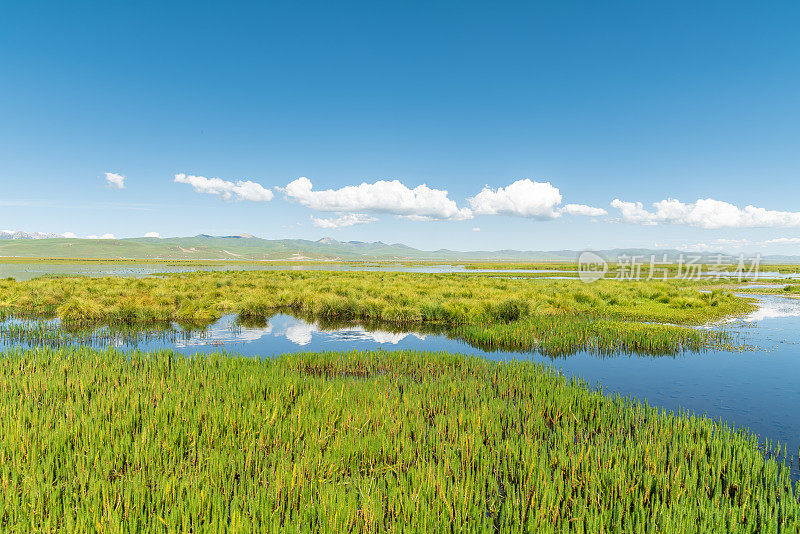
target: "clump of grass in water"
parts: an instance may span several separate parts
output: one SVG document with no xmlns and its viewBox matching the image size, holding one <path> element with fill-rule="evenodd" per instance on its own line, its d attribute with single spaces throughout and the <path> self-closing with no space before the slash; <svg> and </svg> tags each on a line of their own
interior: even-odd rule
<svg viewBox="0 0 800 534">
<path fill-rule="evenodd" d="M 394 352 L 301 353 L 270 360 L 232 357 L 220 354 L 186 358 L 170 352 L 127 353 L 74 350 L 0 351 L 0 477 L 4 482 L 1 524 L 9 530 L 143 530 L 155 525 L 170 531 L 296 529 L 332 531 L 434 530 L 444 523 L 456 530 L 543 531 L 795 531 L 800 523 L 800 495 L 793 490 L 786 465 L 753 435 L 701 417 L 661 412 L 628 398 L 608 397 L 543 366 L 528 362 L 499 363 L 444 353 Z"/>
<path fill-rule="evenodd" d="M 59 317 L 68 325 L 108 324 L 114 326 L 180 323 L 198 325 L 208 324 L 228 312 L 250 320 L 288 309 L 318 318 L 354 321 L 382 321 L 396 325 L 440 324 L 460 329 L 465 340 L 477 342 L 489 337 L 508 348 L 534 346 L 562 345 L 562 351 L 569 351 L 585 330 L 603 352 L 621 347 L 648 346 L 641 338 L 650 335 L 654 344 L 668 345 L 668 351 L 683 350 L 711 338 L 686 329 L 633 326 L 633 322 L 655 322 L 694 325 L 753 309 L 753 304 L 720 291 L 708 296 L 681 282 L 647 282 L 633 283 L 602 281 L 589 285 L 576 281 L 512 280 L 473 275 L 360 272 L 311 272 L 270 271 L 198 273 L 143 279 L 44 278 L 22 282 L 0 281 L 0 310 L 6 314 L 34 317 Z M 536 323 L 553 324 L 554 328 L 538 328 Z M 536 339 L 524 327 L 531 326 Z"/>
<path fill-rule="evenodd" d="M 595 320 L 582 317 L 567 318 L 556 316 L 529 318 L 513 322 L 462 326 L 454 330 L 457 336 L 487 350 L 535 350 L 550 356 L 562 356 L 585 351 L 596 355 L 641 354 L 656 356 L 677 354 L 686 351 L 702 351 L 712 348 L 732 348 L 735 340 L 724 331 L 691 328 L 670 325 L 644 324 L 626 321 L 611 321 Z"/>
</svg>

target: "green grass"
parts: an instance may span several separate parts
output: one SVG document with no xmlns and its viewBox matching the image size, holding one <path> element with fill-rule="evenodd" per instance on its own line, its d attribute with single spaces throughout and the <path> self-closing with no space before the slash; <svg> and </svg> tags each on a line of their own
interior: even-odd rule
<svg viewBox="0 0 800 534">
<path fill-rule="evenodd" d="M 431 254 L 400 245 L 388 245 L 381 243 L 337 243 L 329 244 L 299 239 L 269 240 L 257 238 L 236 238 L 196 236 L 177 238 L 138 238 L 93 240 L 80 239 L 0 240 L 0 256 L 38 258 L 102 258 L 107 260 L 124 259 L 149 260 L 153 259 L 213 260 L 244 260 L 335 259 L 355 260 L 374 259 L 392 260 L 425 258 Z"/>
<path fill-rule="evenodd" d="M 467 269 L 473 270 L 480 269 L 507 270 L 553 270 L 578 271 L 578 262 L 554 261 L 524 262 L 520 261 L 480 261 L 478 262 L 452 262 L 452 264 L 462 265 Z M 656 255 L 653 267 L 654 275 L 662 274 L 665 269 L 672 275 L 681 269 L 685 273 L 689 268 L 688 264 L 690 258 L 685 259 L 686 263 L 681 267 L 677 261 L 664 262 Z M 777 272 L 785 274 L 800 273 L 800 264 L 789 264 L 767 263 L 761 262 L 759 271 L 766 272 Z M 712 263 L 693 264 L 692 268 L 701 267 L 704 273 L 711 271 L 720 271 L 735 272 L 739 266 L 735 263 L 727 264 Z M 631 261 L 629 257 L 628 261 L 619 261 L 613 260 L 609 262 L 609 275 L 619 272 L 621 266 L 625 269 L 631 269 Z M 649 256 L 638 256 L 634 264 L 641 269 L 643 275 L 648 275 L 651 268 Z M 746 257 L 745 262 L 745 273 L 752 266 Z"/>
<path fill-rule="evenodd" d="M 129 353 L 44 349 L 0 351 L 0 529 L 12 531 L 273 531 L 374 532 L 405 530 L 578 532 L 797 532 L 800 527 L 800 496 L 792 489 L 783 449 L 706 418 L 662 412 L 631 399 L 607 396 L 538 364 L 519 362 L 504 364 L 443 353 L 393 352 L 304 353 L 263 360 L 213 354 L 188 358 L 172 353 Z"/>
<path fill-rule="evenodd" d="M 172 321 L 196 325 L 207 324 L 230 312 L 250 320 L 263 319 L 281 310 L 322 319 L 368 322 L 407 327 L 439 325 L 457 329 L 468 342 L 494 340 L 498 348 L 552 348 L 562 352 L 597 348 L 599 352 L 622 348 L 651 352 L 654 346 L 663 346 L 667 352 L 712 345 L 715 336 L 679 325 L 699 325 L 753 309 L 753 304 L 721 290 L 703 294 L 684 282 L 626 282 L 602 281 L 589 285 L 574 280 L 516 280 L 471 274 L 426 274 L 367 272 L 260 271 L 248 272 L 197 273 L 140 279 L 108 278 L 41 278 L 23 282 L 0 281 L 0 316 L 58 317 L 68 326 L 99 324 L 122 325 L 163 325 Z M 668 323 L 673 326 L 647 323 Z"/>
<path fill-rule="evenodd" d="M 250 265 L 276 264 L 287 265 L 317 265 L 324 264 L 354 266 L 374 265 L 385 266 L 461 266 L 468 270 L 554 270 L 578 273 L 578 261 L 554 260 L 525 261 L 465 260 L 455 257 L 442 257 L 437 259 L 409 256 L 389 257 L 392 246 L 375 246 L 368 254 L 357 257 L 340 254 L 325 253 L 328 246 L 302 240 L 267 241 L 258 239 L 250 240 L 234 240 L 223 238 L 187 238 L 165 239 L 142 238 L 119 240 L 80 240 L 68 239 L 0 241 L 0 252 L 12 255 L 0 255 L 0 264 L 117 264 L 121 265 L 158 264 L 189 266 L 211 266 L 243 264 Z M 762 272 L 800 273 L 800 264 L 760 263 Z M 677 261 L 662 264 L 657 255 L 654 276 L 661 274 L 665 268 L 673 276 L 680 268 Z M 704 271 L 736 271 L 737 264 L 699 263 Z M 650 257 L 638 256 L 636 262 L 645 278 L 650 272 Z M 615 275 L 626 262 L 610 261 L 608 274 Z M 303 246 L 311 246 L 314 252 L 308 252 L 309 259 L 292 259 L 297 254 L 303 255 Z M 273 249 L 259 250 L 258 245 L 271 242 Z M 101 255 L 91 256 L 92 251 L 103 251 Z M 225 251 L 237 251 L 238 256 L 233 256 Z M 423 252 L 407 248 L 417 254 Z M 744 268 L 751 267 L 747 261 Z"/>
<path fill-rule="evenodd" d="M 695 329 L 669 325 L 645 324 L 628 321 L 575 318 L 566 320 L 561 316 L 530 318 L 508 323 L 497 323 L 489 325 L 464 325 L 455 330 L 458 337 L 486 350 L 535 350 L 548 356 L 566 356 L 581 351 L 596 355 L 611 355 L 632 354 L 658 356 L 674 354 L 686 351 L 700 352 L 712 348 L 732 350 L 745 348 L 724 331 L 708 329 Z"/>
<path fill-rule="evenodd" d="M 737 292 L 749 294 L 778 295 L 795 298 L 800 297 L 800 284 L 788 280 L 783 281 L 779 281 L 776 283 L 784 284 L 783 287 L 773 287 L 753 285 L 752 287 L 740 288 L 736 289 Z M 770 282 L 765 283 L 770 285 Z"/>
</svg>

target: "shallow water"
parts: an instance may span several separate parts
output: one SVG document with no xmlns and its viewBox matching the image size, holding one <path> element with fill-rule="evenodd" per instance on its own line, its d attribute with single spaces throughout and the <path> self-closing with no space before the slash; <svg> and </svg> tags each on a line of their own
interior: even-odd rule
<svg viewBox="0 0 800 534">
<path fill-rule="evenodd" d="M 271 357 L 288 352 L 385 349 L 437 350 L 468 354 L 503 361 L 518 359 L 547 363 L 569 375 L 578 376 L 594 386 L 602 384 L 604 391 L 636 396 L 654 406 L 673 411 L 683 410 L 720 419 L 737 427 L 745 427 L 765 438 L 787 444 L 790 455 L 797 456 L 800 445 L 800 300 L 776 296 L 759 296 L 760 309 L 735 322 L 724 324 L 725 328 L 750 346 L 751 350 L 736 352 L 722 350 L 657 357 L 631 355 L 603 357 L 583 352 L 571 356 L 554 358 L 536 353 L 499 351 L 489 352 L 449 337 L 441 330 L 394 332 L 387 330 L 374 330 L 361 325 L 332 326 L 283 314 L 275 315 L 260 325 L 241 325 L 234 316 L 227 316 L 203 331 L 185 332 L 176 327 L 167 334 L 148 339 L 112 340 L 110 344 L 122 348 L 154 349 L 171 348 L 186 354 L 222 350 L 254 357 Z M 794 478 L 800 477 L 795 461 Z"/>
</svg>

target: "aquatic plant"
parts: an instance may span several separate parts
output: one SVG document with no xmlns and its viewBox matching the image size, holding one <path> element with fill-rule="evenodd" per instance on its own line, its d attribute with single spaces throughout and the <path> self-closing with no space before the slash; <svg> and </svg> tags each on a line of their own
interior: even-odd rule
<svg viewBox="0 0 800 534">
<path fill-rule="evenodd" d="M 562 344 L 563 351 L 581 350 L 585 344 L 569 342 L 576 337 L 569 332 L 594 332 L 588 346 L 603 351 L 621 347 L 663 346 L 672 352 L 689 347 L 711 346 L 711 336 L 686 327 L 649 324 L 697 325 L 753 309 L 753 304 L 720 289 L 710 294 L 701 293 L 694 285 L 681 282 L 630 282 L 602 281 L 589 285 L 570 280 L 520 280 L 471 274 L 425 274 L 370 272 L 267 271 L 198 273 L 139 279 L 105 278 L 43 278 L 22 282 L 0 281 L 0 313 L 22 317 L 59 317 L 66 326 L 104 324 L 116 326 L 179 323 L 189 325 L 206 325 L 227 313 L 235 313 L 245 319 L 260 319 L 284 309 L 318 318 L 368 322 L 379 321 L 396 325 L 438 324 L 457 328 L 466 341 L 485 341 L 488 336 L 507 348 L 524 349 Z"/>
<path fill-rule="evenodd" d="M 291 530 L 340 531 L 436 530 L 445 523 L 448 530 L 536 531 L 795 532 L 800 528 L 800 496 L 792 487 L 783 447 L 715 421 L 685 413 L 665 413 L 629 398 L 607 396 L 545 367 L 527 362 L 497 363 L 444 353 L 398 352 L 298 353 L 271 360 L 213 354 L 187 358 L 170 352 L 139 353 L 101 352 L 83 349 L 0 352 L 0 528 L 12 531 L 118 531 Z"/>
<path fill-rule="evenodd" d="M 486 350 L 534 350 L 550 356 L 561 356 L 582 352 L 601 355 L 638 354 L 656 356 L 671 355 L 686 351 L 700 352 L 712 348 L 742 348 L 741 344 L 727 332 L 719 330 L 688 328 L 671 325 L 647 324 L 629 321 L 591 319 L 579 316 L 567 319 L 561 316 L 538 316 L 508 323 L 480 324 L 459 326 L 452 332 L 458 337 Z"/>
</svg>

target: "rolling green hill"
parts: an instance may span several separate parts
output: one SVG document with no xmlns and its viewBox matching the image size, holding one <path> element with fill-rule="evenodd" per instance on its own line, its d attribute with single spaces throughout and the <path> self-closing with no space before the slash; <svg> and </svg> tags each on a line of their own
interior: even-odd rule
<svg viewBox="0 0 800 534">
<path fill-rule="evenodd" d="M 0 256 L 55 258 L 144 259 L 209 260 L 411 260 L 438 259 L 563 259 L 562 256 L 545 253 L 526 253 L 515 251 L 481 252 L 459 252 L 447 250 L 423 251 L 400 244 L 387 244 L 380 242 L 340 242 L 331 238 L 326 238 L 316 241 L 298 239 L 280 240 L 270 240 L 253 237 L 228 236 L 222 237 L 200 235 L 194 237 L 172 238 L 141 238 L 102 240 L 72 239 L 30 239 L 0 240 Z"/>
<path fill-rule="evenodd" d="M 581 252 L 572 250 L 546 251 L 525 251 L 511 250 L 462 252 L 444 249 L 433 251 L 424 251 L 401 244 L 387 244 L 380 242 L 341 242 L 329 237 L 316 241 L 298 239 L 270 240 L 249 236 L 217 236 L 200 235 L 192 237 L 166 238 L 139 238 L 98 240 L 59 238 L 47 239 L 0 239 L 0 257 L 86 259 L 191 260 L 237 260 L 241 261 L 334 260 L 346 261 L 373 260 L 392 261 L 407 260 L 492 261 L 575 261 Z M 653 254 L 659 259 L 666 255 L 673 262 L 682 253 L 676 250 L 612 249 L 597 252 L 610 261 L 621 256 L 636 256 L 648 258 Z M 784 256 L 764 259 L 796 264 L 800 257 Z M 704 260 L 711 261 L 717 254 L 704 254 Z"/>
</svg>

